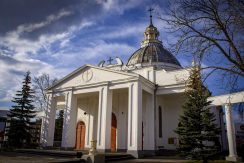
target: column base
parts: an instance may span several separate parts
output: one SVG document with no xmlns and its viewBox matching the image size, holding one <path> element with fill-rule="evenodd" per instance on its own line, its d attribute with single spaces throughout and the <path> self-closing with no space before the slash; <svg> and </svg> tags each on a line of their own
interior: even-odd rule
<svg viewBox="0 0 244 163">
<path fill-rule="evenodd" d="M 132 155 L 133 157 L 138 158 L 142 158 L 146 156 L 155 156 L 155 150 L 127 150 L 127 153 Z"/>
<path fill-rule="evenodd" d="M 238 156 L 228 156 L 227 155 L 226 160 L 229 161 L 235 162 L 240 161 L 240 157 L 239 159 Z"/>
</svg>

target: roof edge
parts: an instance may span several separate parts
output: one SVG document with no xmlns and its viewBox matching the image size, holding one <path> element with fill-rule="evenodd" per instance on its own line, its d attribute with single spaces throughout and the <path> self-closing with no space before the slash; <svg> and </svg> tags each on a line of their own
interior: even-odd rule
<svg viewBox="0 0 244 163">
<path fill-rule="evenodd" d="M 55 87 L 60 84 L 67 79 L 83 69 L 87 67 L 89 67 L 101 70 L 112 72 L 121 74 L 135 77 L 139 77 L 139 75 L 134 73 L 129 73 L 120 71 L 112 70 L 114 69 L 103 68 L 95 66 L 88 64 L 86 64 L 76 69 L 70 73 L 59 80 L 53 85 L 47 88 L 46 91 L 53 89 Z"/>
</svg>

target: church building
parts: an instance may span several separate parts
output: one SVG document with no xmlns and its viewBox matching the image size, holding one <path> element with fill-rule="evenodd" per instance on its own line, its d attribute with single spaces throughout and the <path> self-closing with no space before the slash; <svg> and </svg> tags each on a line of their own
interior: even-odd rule
<svg viewBox="0 0 244 163">
<path fill-rule="evenodd" d="M 185 82 L 189 76 L 189 68 L 183 68 L 177 59 L 163 46 L 162 42 L 158 39 L 160 34 L 156 27 L 153 24 L 151 15 L 149 25 L 145 30 L 144 38 L 139 49 L 133 53 L 125 64 L 116 56 L 116 64 L 101 62 L 96 66 L 90 65 L 85 65 L 70 73 L 54 85 L 47 90 L 47 98 L 48 102 L 43 121 L 41 138 L 42 146 L 47 147 L 53 147 L 56 109 L 64 109 L 64 117 L 62 139 L 61 147 L 68 149 L 86 150 L 91 148 L 91 141 L 96 141 L 97 150 L 100 152 L 126 152 L 136 157 L 153 154 L 160 149 L 176 150 L 178 143 L 177 135 L 174 131 L 178 125 L 179 116 L 182 112 L 182 106 L 186 98 L 184 94 L 185 88 Z"/>
</svg>

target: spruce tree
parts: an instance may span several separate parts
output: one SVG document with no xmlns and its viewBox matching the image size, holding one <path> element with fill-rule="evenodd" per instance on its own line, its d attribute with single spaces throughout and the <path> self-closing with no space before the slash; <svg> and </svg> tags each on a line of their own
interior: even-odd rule
<svg viewBox="0 0 244 163">
<path fill-rule="evenodd" d="M 11 102 L 15 103 L 10 110 L 10 112 L 8 116 L 10 120 L 10 125 L 9 130 L 7 134 L 8 138 L 8 144 L 12 147 L 16 147 L 20 148 L 22 147 L 26 147 L 30 145 L 31 137 L 30 131 L 31 127 L 31 119 L 35 117 L 34 105 L 32 104 L 34 95 L 33 97 L 34 92 L 32 90 L 30 86 L 31 84 L 31 80 L 30 73 L 29 70 L 26 74 L 22 83 L 22 89 L 19 91 L 17 91 L 16 95 Z"/>
<path fill-rule="evenodd" d="M 179 137 L 179 146 L 178 150 L 182 156 L 185 156 L 189 158 L 200 160 L 204 160 L 204 162 L 212 155 L 216 154 L 219 148 L 219 141 L 218 135 L 220 130 L 215 123 L 215 117 L 214 113 L 211 113 L 209 106 L 212 102 L 207 100 L 210 95 L 209 91 L 207 89 L 203 84 L 201 80 L 200 67 L 194 65 L 191 71 L 190 76 L 187 82 L 186 90 L 185 95 L 186 93 L 186 100 L 183 106 L 183 113 L 179 119 L 179 126 L 175 131 Z"/>
</svg>

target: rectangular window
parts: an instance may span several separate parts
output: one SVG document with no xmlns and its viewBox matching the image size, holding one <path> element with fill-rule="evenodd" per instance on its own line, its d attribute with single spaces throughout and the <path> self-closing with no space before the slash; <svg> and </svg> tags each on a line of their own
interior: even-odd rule
<svg viewBox="0 0 244 163">
<path fill-rule="evenodd" d="M 160 105 L 158 111 L 159 109 L 159 137 L 162 138 L 162 109 Z"/>
<path fill-rule="evenodd" d="M 168 144 L 175 144 L 175 138 L 171 137 L 172 138 L 168 138 Z"/>
</svg>

